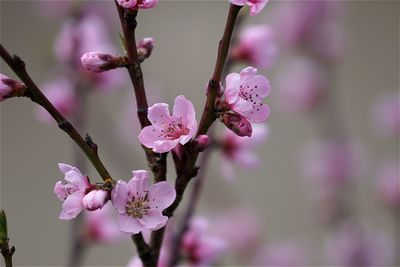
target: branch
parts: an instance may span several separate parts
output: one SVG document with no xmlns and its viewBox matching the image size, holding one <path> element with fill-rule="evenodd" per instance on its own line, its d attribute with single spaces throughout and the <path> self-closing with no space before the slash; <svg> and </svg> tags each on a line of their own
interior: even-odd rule
<svg viewBox="0 0 400 267">
<path fill-rule="evenodd" d="M 147 245 L 141 233 L 133 235 L 132 234 L 132 239 L 135 244 L 136 245 L 139 256 L 142 262 L 144 267 L 155 267 L 157 266 L 155 256 L 154 258 L 153 252 L 149 245 Z"/>
<path fill-rule="evenodd" d="M 11 56 L 5 48 L 0 43 L 0 56 L 21 80 L 27 87 L 26 96 L 30 98 L 34 102 L 45 108 L 56 121 L 59 127 L 70 136 L 86 155 L 102 178 L 105 182 L 112 183 L 113 181 L 110 175 L 98 156 L 97 145 L 92 142 L 90 136 L 87 135 L 84 140 L 82 137 L 70 122 L 58 111 L 44 95 L 28 74 L 25 67 L 25 64 L 17 55 Z"/>
</svg>

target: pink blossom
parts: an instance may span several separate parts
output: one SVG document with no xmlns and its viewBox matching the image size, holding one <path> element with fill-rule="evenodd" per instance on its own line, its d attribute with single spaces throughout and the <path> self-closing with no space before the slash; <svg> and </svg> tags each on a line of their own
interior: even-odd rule
<svg viewBox="0 0 400 267">
<path fill-rule="evenodd" d="M 381 198 L 387 206 L 396 209 L 400 208 L 400 176 L 399 161 L 386 161 L 380 168 L 378 174 L 378 192 Z"/>
<path fill-rule="evenodd" d="M 118 225 L 121 231 L 128 233 L 136 234 L 145 229 L 152 230 L 156 230 L 161 228 L 167 224 L 168 217 L 162 215 L 162 211 L 174 202 L 176 195 L 175 189 L 167 182 L 159 182 L 150 186 L 148 184 L 149 173 L 144 170 L 139 170 L 137 171 L 133 171 L 133 178 L 127 183 L 121 180 L 114 186 L 112 193 L 112 202 L 118 213 Z"/>
<path fill-rule="evenodd" d="M 240 137 L 228 130 L 225 131 L 223 137 L 219 141 L 223 157 L 222 158 L 222 170 L 223 174 L 227 179 L 231 180 L 235 177 L 233 169 L 233 165 L 236 165 L 251 169 L 255 168 L 258 164 L 259 160 L 256 154 L 252 150 L 261 144 L 267 137 L 269 132 L 269 128 L 265 125 L 261 124 L 253 124 L 253 133 L 251 137 Z"/>
<path fill-rule="evenodd" d="M 211 231 L 216 235 L 222 238 L 228 242 L 229 251 L 233 250 L 235 254 L 239 253 L 242 255 L 253 251 L 259 244 L 262 238 L 261 232 L 262 228 L 262 222 L 256 212 L 250 208 L 239 207 L 237 208 L 231 209 L 217 217 L 213 222 Z"/>
<path fill-rule="evenodd" d="M 194 141 L 194 146 L 197 151 L 203 151 L 207 149 L 209 145 L 209 137 L 206 135 L 199 135 Z"/>
<path fill-rule="evenodd" d="M 90 188 L 90 184 L 88 178 L 82 175 L 80 171 L 76 168 L 65 164 L 59 163 L 59 169 L 64 173 L 65 177 L 66 183 L 60 181 L 56 183 L 54 188 L 54 192 L 61 201 L 63 201 L 62 210 L 59 218 L 63 220 L 70 220 L 76 217 L 84 208 L 82 202 L 87 190 Z"/>
<path fill-rule="evenodd" d="M 78 111 L 79 104 L 79 100 L 75 94 L 75 90 L 70 80 L 63 78 L 58 78 L 58 79 L 51 81 L 47 83 L 42 86 L 44 95 L 45 95 L 61 114 L 68 118 L 73 117 Z M 41 107 L 39 107 L 36 112 L 36 116 L 40 121 L 48 123 L 52 123 L 53 119 L 47 111 Z"/>
<path fill-rule="evenodd" d="M 226 87 L 224 91 L 225 102 L 231 109 L 252 122 L 262 122 L 266 120 L 270 114 L 270 110 L 268 106 L 262 102 L 265 97 L 269 95 L 271 89 L 268 79 L 262 75 L 257 75 L 257 69 L 251 67 L 247 67 L 240 72 L 240 74 L 234 73 L 229 74 L 226 78 Z"/>
<path fill-rule="evenodd" d="M 238 6 L 242 6 L 247 5 L 250 7 L 250 15 L 253 16 L 257 14 L 264 8 L 268 1 L 269 0 L 228 0 L 233 4 Z"/>
<path fill-rule="evenodd" d="M 86 210 L 91 211 L 98 210 L 96 209 L 101 209 L 107 202 L 109 198 L 109 194 L 108 191 L 101 189 L 97 190 L 92 190 L 85 195 L 82 201 L 83 206 Z"/>
<path fill-rule="evenodd" d="M 176 97 L 172 115 L 170 115 L 168 104 L 162 103 L 158 103 L 149 108 L 148 113 L 148 118 L 152 125 L 144 128 L 139 135 L 140 142 L 146 147 L 151 148 L 154 152 L 161 153 L 168 152 L 179 144 L 184 145 L 195 136 L 197 129 L 197 124 L 195 116 L 195 111 L 192 103 L 186 99 L 182 94 L 181 96 Z"/>
<path fill-rule="evenodd" d="M 385 233 L 367 230 L 351 222 L 345 222 L 334 232 L 326 238 L 325 249 L 325 263 L 330 266 L 392 266 L 394 262 L 395 249 L 393 240 Z"/>
<path fill-rule="evenodd" d="M 147 9 L 155 7 L 158 1 L 159 0 L 117 0 L 118 4 L 123 7 L 125 8 L 132 9 L 139 9 L 137 8 Z"/>
<path fill-rule="evenodd" d="M 375 104 L 373 111 L 373 118 L 377 132 L 384 136 L 400 136 L 400 96 L 398 91 L 394 91 L 392 92 L 386 92 L 380 96 Z"/>
<path fill-rule="evenodd" d="M 189 229 L 185 234 L 182 241 L 182 249 L 187 256 L 191 266 L 206 266 L 211 265 L 225 252 L 227 247 L 227 243 L 223 239 L 207 234 L 208 223 L 206 219 L 200 218 L 194 218 L 191 222 Z"/>
<path fill-rule="evenodd" d="M 102 208 L 94 211 L 88 212 L 84 212 L 85 224 L 85 235 L 84 235 L 87 240 L 99 243 L 112 243 L 120 239 L 125 235 L 118 229 L 116 221 L 111 211 L 113 210 L 111 204 L 107 204 Z"/>
<path fill-rule="evenodd" d="M 252 65 L 262 68 L 266 68 L 270 67 L 276 58 L 278 50 L 276 45 L 274 42 L 274 36 L 272 28 L 265 25 L 252 25 L 254 26 L 249 26 L 239 33 L 237 44 L 233 47 L 232 52 L 232 57 L 237 60 L 241 60 L 246 62 Z"/>
<path fill-rule="evenodd" d="M 268 244 L 264 247 L 260 249 L 256 255 L 254 265 L 257 266 L 308 266 L 307 261 L 307 256 L 303 244 L 299 244 L 293 241 L 289 240 L 290 241 L 285 241 L 274 244 Z"/>
<path fill-rule="evenodd" d="M 288 112 L 300 112 L 311 111 L 320 103 L 323 98 L 327 84 L 327 76 L 318 64 L 306 59 L 296 59 L 286 63 L 282 69 L 285 70 L 278 76 L 277 85 L 278 101 L 282 109 Z"/>
<path fill-rule="evenodd" d="M 120 63 L 123 63 L 123 58 L 114 56 L 100 52 L 92 52 L 94 51 L 86 53 L 81 57 L 81 62 L 83 67 L 90 71 L 98 73 L 102 72 L 116 68 L 120 66 Z"/>
<path fill-rule="evenodd" d="M 2 74 L 0 74 L 0 101 L 2 101 L 6 98 L 10 97 L 10 96 L 15 94 L 16 95 L 21 91 L 27 87 L 22 83 L 12 79 Z"/>
</svg>

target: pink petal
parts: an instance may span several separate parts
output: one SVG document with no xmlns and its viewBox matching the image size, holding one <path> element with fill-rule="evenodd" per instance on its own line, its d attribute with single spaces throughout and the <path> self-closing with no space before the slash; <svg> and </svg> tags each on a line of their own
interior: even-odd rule
<svg viewBox="0 0 400 267">
<path fill-rule="evenodd" d="M 240 75 L 236 73 L 232 73 L 226 76 L 226 88 L 224 91 L 225 98 L 228 103 L 230 104 L 235 102 L 238 96 L 240 87 Z"/>
<path fill-rule="evenodd" d="M 76 168 L 69 165 L 63 163 L 59 163 L 58 166 L 61 172 L 65 174 L 70 171 L 74 169 L 78 170 Z"/>
<path fill-rule="evenodd" d="M 147 229 L 152 230 L 157 230 L 161 228 L 167 224 L 168 218 L 167 216 L 163 216 L 161 210 L 155 209 L 151 209 L 147 211 L 147 213 L 141 218 L 139 218 L 139 220 Z"/>
<path fill-rule="evenodd" d="M 269 80 L 264 76 L 262 75 L 256 75 L 249 79 L 248 79 L 242 83 L 243 87 L 243 90 L 249 93 L 252 88 L 254 90 L 250 92 L 253 94 L 252 95 L 255 100 L 264 98 L 270 94 L 271 88 Z"/>
<path fill-rule="evenodd" d="M 64 184 L 60 181 L 58 181 L 55 185 L 54 189 L 54 193 L 55 193 L 59 200 L 64 201 L 65 197 L 69 194 L 68 193 L 66 189 Z"/>
<path fill-rule="evenodd" d="M 164 182 L 159 182 L 150 186 L 149 190 L 149 194 L 150 204 L 152 208 L 163 210 L 171 205 L 174 201 L 176 197 L 176 193 L 174 187 L 170 184 L 168 182 L 162 181 Z"/>
<path fill-rule="evenodd" d="M 253 106 L 251 102 L 247 101 L 242 98 L 239 97 L 232 107 L 233 110 L 238 113 L 249 120 L 252 115 L 253 111 Z"/>
<path fill-rule="evenodd" d="M 171 150 L 179 144 L 180 139 L 175 139 L 173 140 L 160 140 L 155 142 L 154 144 L 153 151 L 157 153 L 163 153 L 167 152 Z"/>
<path fill-rule="evenodd" d="M 144 147 L 152 148 L 154 147 L 154 143 L 159 140 L 163 140 L 165 139 L 157 129 L 153 126 L 148 126 L 144 128 L 143 128 L 140 134 L 139 135 L 139 139 L 142 145 L 146 146 Z"/>
<path fill-rule="evenodd" d="M 173 117 L 182 119 L 182 124 L 185 126 L 196 120 L 195 115 L 195 110 L 193 104 L 182 95 L 176 97 L 175 102 L 173 109 Z"/>
<path fill-rule="evenodd" d="M 59 219 L 66 220 L 70 220 L 74 218 L 83 210 L 82 201 L 84 194 L 84 193 L 80 191 L 77 191 L 67 197 L 62 206 L 62 211 L 59 217 Z"/>
<path fill-rule="evenodd" d="M 111 197 L 113 206 L 117 209 L 118 213 L 122 214 L 125 213 L 126 209 L 126 204 L 128 201 L 128 194 L 129 190 L 128 185 L 127 183 L 121 180 L 120 179 L 114 187 L 111 193 Z"/>
<path fill-rule="evenodd" d="M 149 108 L 148 113 L 148 118 L 149 120 L 156 129 L 160 130 L 164 129 L 164 125 L 170 123 L 173 119 L 170 114 L 169 111 L 169 105 L 164 103 L 158 103 Z"/>
<path fill-rule="evenodd" d="M 147 171 L 143 170 L 140 170 L 136 171 L 132 171 L 133 177 L 128 183 L 129 191 L 135 196 L 139 196 L 143 197 L 148 190 L 149 188 L 148 181 L 149 177 L 149 173 Z"/>
<path fill-rule="evenodd" d="M 248 67 L 244 69 L 240 72 L 240 78 L 241 82 L 242 82 L 255 76 L 257 72 L 257 69 L 253 67 Z"/>
<path fill-rule="evenodd" d="M 75 168 L 72 169 L 72 170 L 66 173 L 64 179 L 69 182 L 73 185 L 82 190 L 86 189 L 89 185 L 88 179 L 80 173 L 80 171 Z"/>
<path fill-rule="evenodd" d="M 261 106 L 259 105 L 255 107 L 255 110 L 253 114 L 250 119 L 254 121 L 255 122 L 259 123 L 265 121 L 269 116 L 271 112 L 269 106 L 265 104 L 264 104 Z"/>
<path fill-rule="evenodd" d="M 244 6 L 246 2 L 246 0 L 230 0 L 231 3 L 238 6 Z"/>
<path fill-rule="evenodd" d="M 123 214 L 119 214 L 118 217 L 117 221 L 119 229 L 124 232 L 126 233 L 137 234 L 144 228 L 144 225 L 137 219 L 127 215 Z"/>
<path fill-rule="evenodd" d="M 256 15 L 264 8 L 268 1 L 269 0 L 259 0 L 258 2 L 257 0 L 255 4 L 247 2 L 250 7 L 250 15 L 252 16 Z"/>
</svg>

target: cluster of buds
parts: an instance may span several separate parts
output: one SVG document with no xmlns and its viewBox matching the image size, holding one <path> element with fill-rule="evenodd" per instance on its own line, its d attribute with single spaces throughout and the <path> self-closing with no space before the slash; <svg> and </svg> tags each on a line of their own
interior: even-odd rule
<svg viewBox="0 0 400 267">
<path fill-rule="evenodd" d="M 0 74 L 0 101 L 2 101 L 7 98 L 19 96 L 23 96 L 25 94 L 26 86 L 22 83 L 18 81 L 12 79 L 2 74 Z"/>
</svg>

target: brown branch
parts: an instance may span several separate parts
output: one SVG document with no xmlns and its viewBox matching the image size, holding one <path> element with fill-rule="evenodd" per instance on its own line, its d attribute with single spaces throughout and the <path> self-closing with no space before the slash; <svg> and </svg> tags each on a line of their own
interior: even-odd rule
<svg viewBox="0 0 400 267">
<path fill-rule="evenodd" d="M 148 267 L 155 267 L 157 266 L 155 257 L 154 256 L 153 251 L 150 247 L 144 240 L 143 236 L 140 232 L 139 234 L 132 235 L 132 239 L 135 244 L 136 245 L 139 256 L 143 264 L 143 266 Z"/>
<path fill-rule="evenodd" d="M 3 257 L 5 262 L 5 266 L 7 267 L 11 267 L 13 266 L 12 259 L 12 255 L 13 255 L 15 251 L 15 247 L 13 245 L 10 249 L 8 242 L 8 241 L 1 245 L 0 246 L 0 251 Z"/>
<path fill-rule="evenodd" d="M 17 55 L 11 56 L 5 48 L 0 43 L 0 56 L 8 65 L 27 87 L 26 96 L 30 98 L 34 102 L 40 105 L 48 111 L 51 116 L 55 119 L 58 124 L 59 128 L 68 134 L 82 150 L 86 155 L 102 178 L 106 182 L 112 182 L 112 178 L 98 156 L 97 145 L 92 142 L 90 137 L 87 135 L 85 139 L 81 136 L 71 123 L 58 111 L 44 95 L 26 71 L 25 64 Z"/>
</svg>

